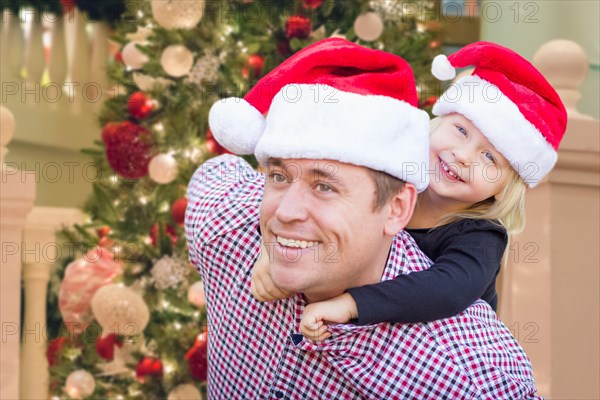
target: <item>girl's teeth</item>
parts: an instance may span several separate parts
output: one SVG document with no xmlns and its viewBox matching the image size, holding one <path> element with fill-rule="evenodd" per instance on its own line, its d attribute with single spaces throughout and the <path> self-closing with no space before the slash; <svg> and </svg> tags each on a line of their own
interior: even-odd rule
<svg viewBox="0 0 600 400">
<path fill-rule="evenodd" d="M 449 169 L 447 165 L 444 163 L 442 163 L 442 165 L 445 171 L 446 171 L 450 174 L 449 175 L 455 178 L 457 178 L 457 176 L 453 171 Z"/>
</svg>

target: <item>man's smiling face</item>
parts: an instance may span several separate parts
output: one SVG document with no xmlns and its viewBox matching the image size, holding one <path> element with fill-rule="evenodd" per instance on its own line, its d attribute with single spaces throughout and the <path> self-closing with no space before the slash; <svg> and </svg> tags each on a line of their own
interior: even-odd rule
<svg viewBox="0 0 600 400">
<path fill-rule="evenodd" d="M 374 212 L 375 185 L 367 168 L 328 160 L 292 159 L 271 159 L 267 170 L 267 181 L 261 207 L 261 231 L 270 256 L 270 275 L 275 285 L 284 290 L 304 293 L 311 302 L 335 296 L 350 287 L 379 281 L 387 256 L 390 243 L 384 232 L 384 228 L 388 215 L 386 206 Z"/>
</svg>

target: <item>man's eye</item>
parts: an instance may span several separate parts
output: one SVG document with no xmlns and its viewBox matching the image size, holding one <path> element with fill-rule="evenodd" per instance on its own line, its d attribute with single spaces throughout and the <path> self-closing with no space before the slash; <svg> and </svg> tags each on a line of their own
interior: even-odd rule
<svg viewBox="0 0 600 400">
<path fill-rule="evenodd" d="M 318 191 L 323 192 L 328 192 L 333 191 L 333 188 L 329 185 L 324 183 L 320 183 L 316 186 Z"/>
<path fill-rule="evenodd" d="M 286 182 L 286 179 L 284 175 L 280 173 L 276 172 L 271 172 L 269 176 L 271 181 L 274 182 L 278 183 L 282 183 Z"/>
</svg>

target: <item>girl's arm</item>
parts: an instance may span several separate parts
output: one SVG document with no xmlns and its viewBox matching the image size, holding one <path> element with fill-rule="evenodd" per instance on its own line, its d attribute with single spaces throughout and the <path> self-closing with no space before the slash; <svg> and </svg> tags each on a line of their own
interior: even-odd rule
<svg viewBox="0 0 600 400">
<path fill-rule="evenodd" d="M 428 270 L 401 275 L 392 280 L 347 290 L 355 301 L 358 312 L 356 323 L 360 325 L 384 322 L 405 323 L 424 322 L 451 317 L 461 312 L 478 299 L 483 298 L 490 303 L 495 303 L 495 281 L 500 268 L 501 260 L 508 240 L 505 232 L 501 229 L 475 229 L 476 225 L 472 228 L 449 235 L 441 241 L 439 255 Z"/>
</svg>

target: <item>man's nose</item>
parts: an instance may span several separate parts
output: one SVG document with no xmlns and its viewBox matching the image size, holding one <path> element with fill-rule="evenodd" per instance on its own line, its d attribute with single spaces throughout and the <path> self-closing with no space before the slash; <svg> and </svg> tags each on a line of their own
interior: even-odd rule
<svg viewBox="0 0 600 400">
<path fill-rule="evenodd" d="M 307 220 L 308 214 L 308 208 L 306 202 L 306 191 L 299 182 L 295 183 L 292 183 L 286 193 L 281 197 L 280 202 L 275 213 L 275 217 L 282 223 L 288 223 Z"/>
</svg>

